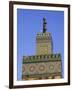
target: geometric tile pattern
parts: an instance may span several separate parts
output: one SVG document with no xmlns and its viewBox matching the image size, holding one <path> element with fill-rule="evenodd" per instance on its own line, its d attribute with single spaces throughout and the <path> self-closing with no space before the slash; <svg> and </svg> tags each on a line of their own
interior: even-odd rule
<svg viewBox="0 0 72 90">
<path fill-rule="evenodd" d="M 37 74 L 51 73 L 61 72 L 61 61 L 58 61 L 54 62 L 48 62 L 44 63 L 46 62 L 38 63 L 33 63 L 23 64 L 23 75 Z"/>
</svg>

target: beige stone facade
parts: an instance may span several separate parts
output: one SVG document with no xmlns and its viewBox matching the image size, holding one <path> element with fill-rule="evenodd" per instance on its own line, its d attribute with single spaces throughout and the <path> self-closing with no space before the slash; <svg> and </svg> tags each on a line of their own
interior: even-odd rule
<svg viewBox="0 0 72 90">
<path fill-rule="evenodd" d="M 36 53 L 37 55 L 41 55 L 48 54 L 46 55 L 51 54 L 53 53 L 52 38 L 50 33 L 49 33 L 38 33 L 36 37 Z"/>
</svg>

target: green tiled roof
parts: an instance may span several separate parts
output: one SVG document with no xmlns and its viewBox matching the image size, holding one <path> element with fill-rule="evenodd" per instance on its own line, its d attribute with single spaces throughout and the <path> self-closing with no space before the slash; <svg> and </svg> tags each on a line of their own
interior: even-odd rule
<svg viewBox="0 0 72 90">
<path fill-rule="evenodd" d="M 61 55 L 59 54 L 52 54 L 48 55 L 39 55 L 27 56 L 23 56 L 23 63 L 26 62 L 35 62 L 38 61 L 36 62 L 41 61 L 39 62 L 44 61 L 42 62 L 46 61 L 50 61 L 61 60 Z"/>
</svg>

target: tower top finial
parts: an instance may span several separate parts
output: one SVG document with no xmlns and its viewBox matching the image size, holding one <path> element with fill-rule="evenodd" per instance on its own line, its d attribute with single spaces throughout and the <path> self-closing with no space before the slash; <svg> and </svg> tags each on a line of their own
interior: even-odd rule
<svg viewBox="0 0 72 90">
<path fill-rule="evenodd" d="M 43 33 L 45 33 L 47 29 L 46 27 L 47 21 L 46 23 L 46 18 L 44 16 L 43 21 Z"/>
</svg>

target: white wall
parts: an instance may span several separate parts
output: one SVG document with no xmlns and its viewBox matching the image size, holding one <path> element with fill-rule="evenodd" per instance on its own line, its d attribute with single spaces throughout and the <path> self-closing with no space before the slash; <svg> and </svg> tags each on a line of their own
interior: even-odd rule
<svg viewBox="0 0 72 90">
<path fill-rule="evenodd" d="M 0 90 L 8 90 L 9 89 L 8 86 L 9 74 L 8 76 L 9 68 L 9 0 L 0 0 Z M 71 79 L 71 85 L 69 86 L 58 86 L 54 87 L 56 86 L 50 87 L 46 87 L 38 88 L 34 88 L 24 89 L 27 90 L 41 90 L 39 89 L 45 90 L 43 89 L 48 90 L 48 89 L 51 90 L 72 90 L 72 78 Z M 28 1 L 32 2 L 30 1 L 36 2 L 34 1 L 39 2 L 47 2 L 50 3 L 48 2 L 53 3 L 59 3 L 70 4 L 71 6 L 71 16 L 72 16 L 72 0 L 20 0 L 23 1 Z M 69 17 L 71 18 L 71 25 L 72 23 L 72 17 Z M 72 76 L 72 72 L 71 71 L 71 76 Z M 19 0 L 18 0 L 16 1 L 21 1 Z M 71 40 L 72 38 L 72 37 L 71 35 Z M 72 25 L 71 28 L 72 30 Z M 72 46 L 72 41 L 71 44 Z M 72 65 L 71 68 L 72 70 Z M 70 33 L 72 34 L 72 32 Z M 72 48 L 71 49 L 72 51 Z M 71 62 L 72 64 L 72 61 Z"/>
</svg>

